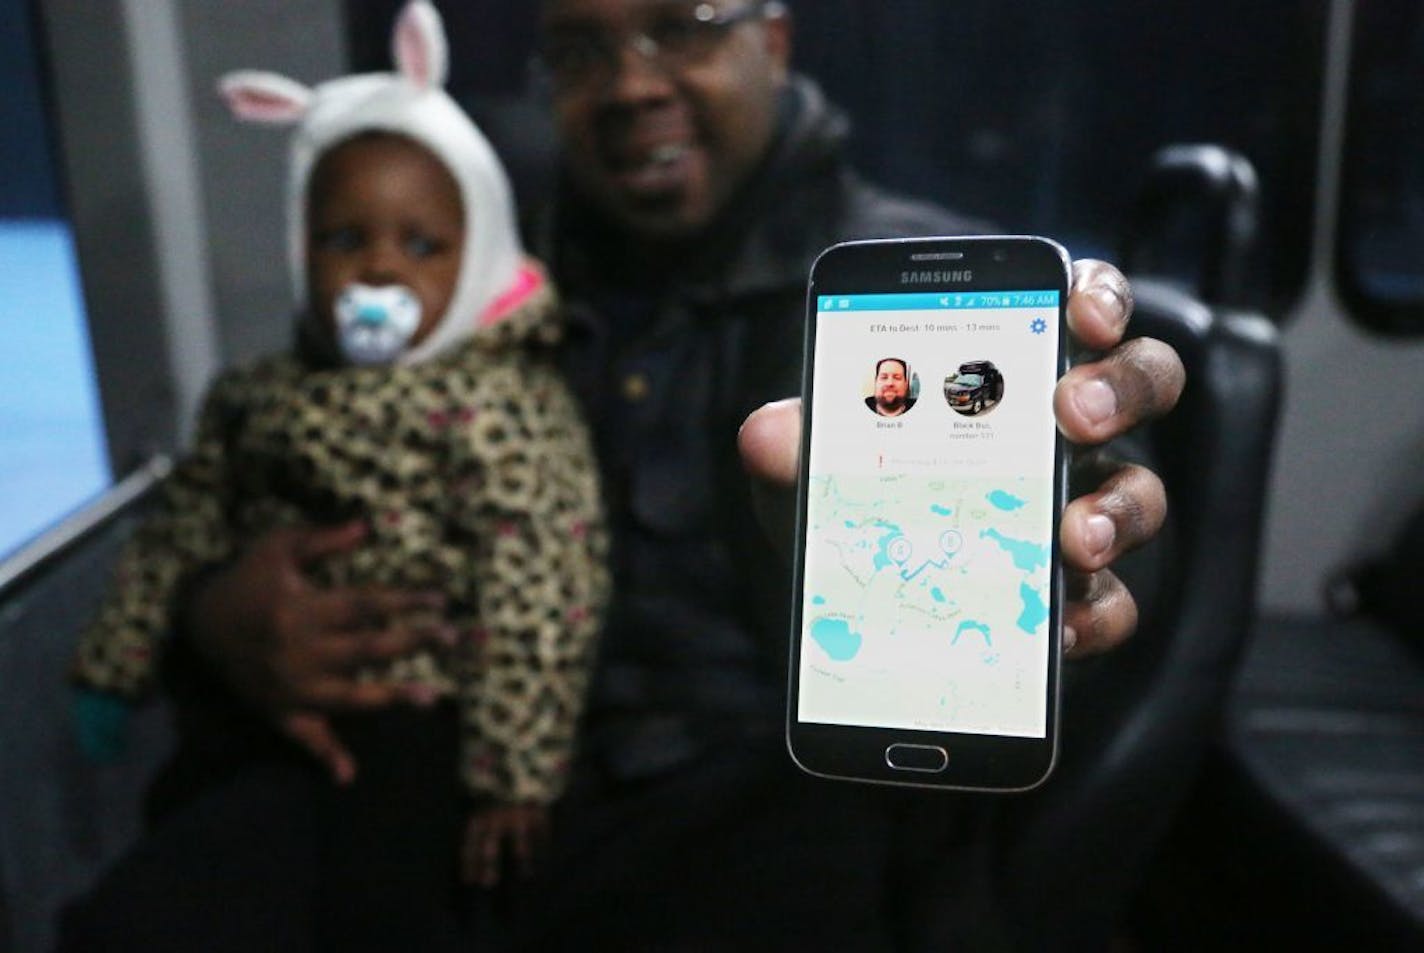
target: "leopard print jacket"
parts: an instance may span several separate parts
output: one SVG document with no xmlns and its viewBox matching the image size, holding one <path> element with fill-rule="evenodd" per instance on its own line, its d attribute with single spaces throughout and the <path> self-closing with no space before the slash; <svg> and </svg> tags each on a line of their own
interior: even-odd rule
<svg viewBox="0 0 1424 953">
<path fill-rule="evenodd" d="M 559 332 L 557 299 L 546 285 L 512 313 L 451 351 L 420 365 L 314 370 L 288 354 L 223 374 L 206 397 L 193 449 L 166 482 L 159 512 L 139 529 L 118 562 L 115 583 L 93 626 L 83 635 L 74 666 L 75 681 L 89 688 L 136 700 L 151 690 L 179 587 L 193 572 L 234 558 L 243 544 L 276 527 L 365 519 L 369 532 L 357 550 L 324 558 L 310 572 L 325 586 L 376 585 L 446 593 L 446 623 L 461 636 L 450 650 L 419 652 L 367 677 L 422 683 L 457 696 L 462 730 L 460 773 L 472 794 L 504 801 L 550 802 L 562 791 L 608 589 L 606 529 L 601 515 L 596 462 L 574 398 L 547 358 Z"/>
</svg>

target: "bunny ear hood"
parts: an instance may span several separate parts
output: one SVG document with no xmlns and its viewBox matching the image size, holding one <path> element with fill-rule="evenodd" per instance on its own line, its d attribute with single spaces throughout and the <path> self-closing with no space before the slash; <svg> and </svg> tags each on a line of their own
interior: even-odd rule
<svg viewBox="0 0 1424 953">
<path fill-rule="evenodd" d="M 480 316 L 517 281 L 524 254 L 519 240 L 511 191 L 504 169 L 486 138 L 443 88 L 448 69 L 448 49 L 440 16 L 429 0 L 411 0 L 399 14 L 391 39 L 397 72 L 364 74 L 327 81 L 311 89 L 275 74 L 244 71 L 224 77 L 219 88 L 237 117 L 251 121 L 297 124 L 291 143 L 287 194 L 289 263 L 298 307 L 306 311 L 306 212 L 311 173 L 323 153 L 360 133 L 376 131 L 405 136 L 425 147 L 449 168 L 463 198 L 466 233 L 463 259 L 450 305 L 428 337 L 399 359 L 402 364 L 426 360 L 474 334 Z"/>
<path fill-rule="evenodd" d="M 417 86 L 437 89 L 444 87 L 448 70 L 448 48 L 442 22 L 435 8 L 428 2 L 413 2 L 408 4 L 397 18 L 392 37 L 392 59 L 401 75 Z"/>
</svg>

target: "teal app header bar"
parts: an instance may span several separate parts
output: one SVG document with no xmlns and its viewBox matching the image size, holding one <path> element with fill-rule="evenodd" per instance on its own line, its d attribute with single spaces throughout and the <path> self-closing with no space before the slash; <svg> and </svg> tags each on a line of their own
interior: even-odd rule
<svg viewBox="0 0 1424 953">
<path fill-rule="evenodd" d="M 937 293 L 827 295 L 818 296 L 818 311 L 823 312 L 922 310 L 950 310 L 1043 307 L 1057 307 L 1060 293 L 1056 290 L 1031 290 L 1027 291 L 988 291 Z"/>
</svg>

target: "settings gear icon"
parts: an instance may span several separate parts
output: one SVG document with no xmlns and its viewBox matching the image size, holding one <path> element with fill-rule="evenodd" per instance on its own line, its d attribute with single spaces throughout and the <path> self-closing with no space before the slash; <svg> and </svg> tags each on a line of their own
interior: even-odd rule
<svg viewBox="0 0 1424 953">
<path fill-rule="evenodd" d="M 1038 335 L 1045 334 L 1047 327 L 1047 323 L 1042 317 L 1031 320 L 1030 329 L 1033 334 Z"/>
</svg>

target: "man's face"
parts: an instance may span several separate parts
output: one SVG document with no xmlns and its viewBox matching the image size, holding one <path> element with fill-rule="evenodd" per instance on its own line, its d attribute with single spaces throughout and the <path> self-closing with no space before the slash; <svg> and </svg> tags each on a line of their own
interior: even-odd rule
<svg viewBox="0 0 1424 953">
<path fill-rule="evenodd" d="M 636 238 L 652 239 L 688 236 L 711 222 L 765 154 L 773 135 L 778 93 L 786 81 L 790 26 L 784 15 L 754 15 L 724 28 L 709 28 L 698 19 L 723 20 L 759 3 L 744 0 L 544 0 L 542 28 L 544 50 L 552 72 L 555 114 L 569 176 L 583 196 Z M 607 55 L 581 57 L 587 68 L 567 70 L 568 51 L 602 50 Z"/>
<path fill-rule="evenodd" d="M 877 414 L 885 415 L 895 415 L 903 411 L 909 388 L 905 365 L 896 360 L 887 360 L 880 363 L 877 372 L 875 388 Z"/>
<path fill-rule="evenodd" d="M 431 332 L 450 304 L 462 262 L 465 230 L 462 198 L 452 174 L 428 150 L 410 140 L 392 134 L 358 137 L 323 154 L 311 176 L 307 212 L 307 271 L 310 305 L 329 330 L 335 327 L 334 307 L 337 296 L 353 281 L 373 286 L 403 285 L 413 290 L 421 305 L 421 321 L 409 344 L 417 344 Z"/>
</svg>

